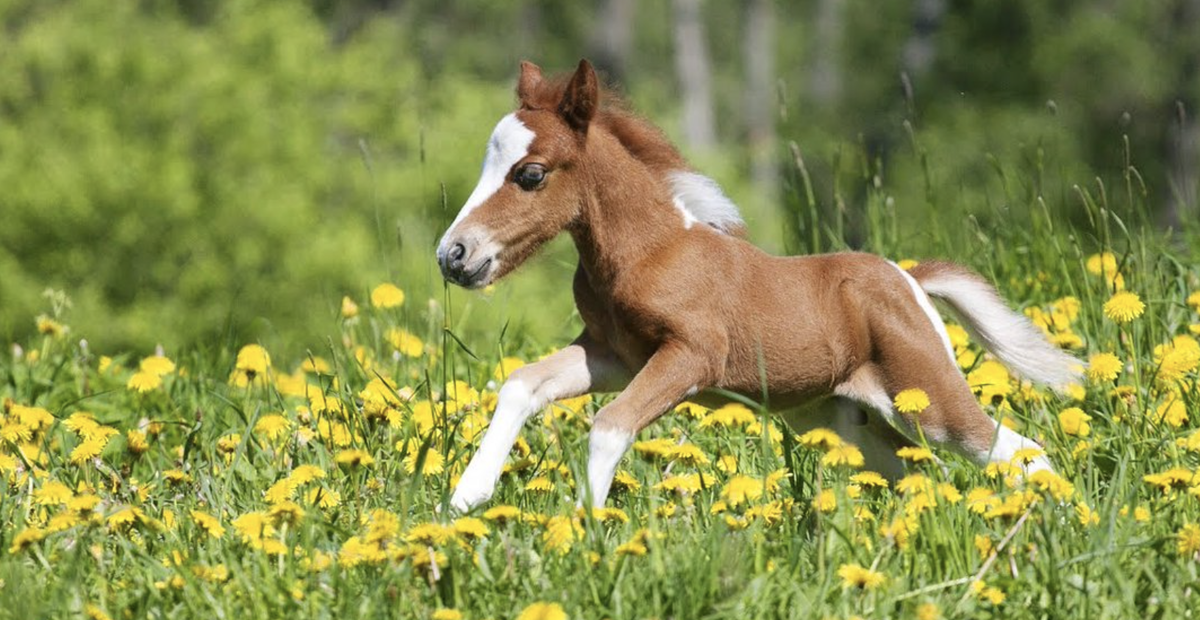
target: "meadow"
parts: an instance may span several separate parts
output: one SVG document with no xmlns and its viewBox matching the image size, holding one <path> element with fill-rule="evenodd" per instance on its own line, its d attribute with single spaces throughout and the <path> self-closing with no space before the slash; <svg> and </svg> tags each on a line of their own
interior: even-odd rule
<svg viewBox="0 0 1200 620">
<path fill-rule="evenodd" d="M 607 509 L 576 510 L 591 417 L 606 396 L 558 402 L 530 421 L 492 501 L 468 516 L 443 507 L 496 403 L 496 390 L 510 371 L 550 350 L 499 330 L 486 348 L 471 347 L 455 334 L 461 318 L 493 292 L 468 297 L 456 307 L 446 289 L 416 290 L 394 281 L 342 299 L 336 337 L 311 344 L 306 355 L 283 359 L 257 343 L 152 353 L 93 351 L 72 325 L 67 293 L 48 294 L 35 336 L 0 355 L 0 524 L 0 618 L 353 617 L 544 619 L 579 618 L 1186 618 L 1200 608 L 1200 389 L 1200 266 L 1160 232 L 1132 232 L 1103 204 L 1084 199 L 1091 230 L 1077 230 L 1046 215 L 1029 226 L 979 229 L 989 243 L 973 260 L 1051 339 L 1089 363 L 1082 382 L 1059 395 L 1017 380 L 950 324 L 959 364 L 988 413 L 1042 442 L 1059 471 L 1023 480 L 1015 464 L 979 468 L 952 454 L 920 448 L 904 451 L 908 475 L 892 482 L 862 468 L 862 453 L 829 431 L 796 435 L 749 401 L 712 410 L 686 403 L 642 434 L 622 465 Z M 889 216 L 879 211 L 871 222 L 886 230 Z"/>
</svg>

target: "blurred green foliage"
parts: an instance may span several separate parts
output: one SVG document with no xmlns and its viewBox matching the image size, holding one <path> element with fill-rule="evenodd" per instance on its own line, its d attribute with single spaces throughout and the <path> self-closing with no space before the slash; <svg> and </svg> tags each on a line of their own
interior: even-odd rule
<svg viewBox="0 0 1200 620">
<path fill-rule="evenodd" d="M 410 292 L 405 314 L 417 322 L 429 303 L 446 304 L 468 343 L 494 343 L 498 332 L 554 342 L 570 335 L 572 251 L 562 240 L 491 295 L 443 292 L 431 248 L 472 187 L 490 127 L 511 107 L 516 61 L 525 56 L 560 71 L 594 50 L 597 5 L 536 0 L 519 2 L 183 0 L 0 0 L 0 333 L 18 341 L 34 329 L 33 317 L 48 308 L 44 289 L 66 290 L 75 306 L 67 321 L 100 348 L 187 346 L 218 340 L 268 340 L 274 349 L 299 352 L 338 332 L 335 318 L 343 294 L 365 303 L 371 286 L 391 280 Z M 1046 212 L 1084 218 L 1076 186 L 1095 186 L 1097 176 L 1123 198 L 1112 206 L 1130 222 L 1149 222 L 1169 194 L 1164 147 L 1177 102 L 1196 102 L 1199 38 L 1181 32 L 1180 3 L 1117 2 L 1101 10 L 1083 2 L 947 2 L 932 38 L 937 55 L 927 74 L 909 76 L 909 93 L 901 89 L 902 50 L 912 35 L 914 3 L 845 2 L 837 57 L 844 86 L 837 102 L 814 102 L 805 78 L 815 55 L 814 2 L 774 3 L 780 112 L 775 145 L 781 168 L 781 198 L 768 202 L 751 185 L 742 129 L 741 3 L 705 4 L 713 70 L 721 152 L 692 154 L 700 168 L 720 180 L 745 210 L 756 241 L 776 251 L 808 251 L 814 225 L 820 229 L 815 249 L 859 247 L 890 253 L 969 253 L 979 238 L 943 232 L 968 222 L 1019 224 Z M 633 60 L 618 73 L 635 106 L 677 136 L 678 91 L 673 76 L 670 2 L 636 2 Z M 787 142 L 795 140 L 810 169 L 816 204 L 809 206 Z M 1128 174 L 1127 157 L 1146 183 Z M 880 214 L 896 216 L 885 230 Z"/>
</svg>

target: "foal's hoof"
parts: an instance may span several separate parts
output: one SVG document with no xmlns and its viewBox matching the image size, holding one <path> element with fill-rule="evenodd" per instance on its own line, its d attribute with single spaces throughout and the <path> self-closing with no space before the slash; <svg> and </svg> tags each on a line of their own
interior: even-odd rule
<svg viewBox="0 0 1200 620">
<path fill-rule="evenodd" d="M 475 488 L 471 488 L 460 483 L 456 489 L 450 501 L 450 506 L 457 511 L 461 513 L 465 513 L 489 500 L 492 494 L 491 490 Z"/>
</svg>

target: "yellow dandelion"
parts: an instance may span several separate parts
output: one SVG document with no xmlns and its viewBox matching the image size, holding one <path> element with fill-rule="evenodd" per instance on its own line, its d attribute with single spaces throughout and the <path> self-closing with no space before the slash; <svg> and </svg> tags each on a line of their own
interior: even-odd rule
<svg viewBox="0 0 1200 620">
<path fill-rule="evenodd" d="M 508 505 L 501 505 L 489 509 L 482 515 L 485 520 L 499 522 L 509 522 L 518 520 L 521 515 L 520 509 L 514 506 Z"/>
<path fill-rule="evenodd" d="M 928 449 L 923 447 L 907 446 L 897 450 L 896 455 L 902 459 L 910 461 L 914 463 L 919 463 L 927 461 L 933 461 L 934 457 L 933 453 Z"/>
<path fill-rule="evenodd" d="M 1181 428 L 1188 419 L 1187 409 L 1182 399 L 1172 396 L 1169 400 L 1156 406 L 1153 419 L 1157 423 L 1165 423 L 1174 428 Z"/>
<path fill-rule="evenodd" d="M 829 489 L 824 489 L 812 501 L 812 506 L 822 513 L 828 513 L 837 509 L 837 498 L 835 493 Z"/>
<path fill-rule="evenodd" d="M 346 449 L 340 451 L 335 457 L 335 461 L 340 465 L 345 465 L 351 467 L 366 467 L 374 464 L 375 460 L 370 454 L 363 450 L 359 449 Z"/>
<path fill-rule="evenodd" d="M 709 459 L 699 447 L 690 443 L 685 443 L 678 445 L 674 445 L 669 449 L 665 455 L 667 459 L 691 466 L 706 465 L 710 463 Z"/>
<path fill-rule="evenodd" d="M 1081 409 L 1076 407 L 1072 407 L 1063 410 L 1058 416 L 1059 425 L 1063 432 L 1069 435 L 1083 437 L 1087 437 L 1090 433 L 1090 427 L 1089 422 L 1092 418 Z"/>
<path fill-rule="evenodd" d="M 463 614 L 458 610 L 450 608 L 440 608 L 431 615 L 432 620 L 463 620 Z"/>
<path fill-rule="evenodd" d="M 98 457 L 106 446 L 108 440 L 106 437 L 83 441 L 74 448 L 70 454 L 70 460 L 72 464 L 79 465 Z"/>
<path fill-rule="evenodd" d="M 888 488 L 888 482 L 883 476 L 876 472 L 872 471 L 864 471 L 850 476 L 850 481 L 863 487 L 867 487 Z"/>
<path fill-rule="evenodd" d="M 343 319 L 351 319 L 356 317 L 359 312 L 359 306 L 348 296 L 343 296 L 340 306 L 341 315 Z"/>
<path fill-rule="evenodd" d="M 582 528 L 569 517 L 561 516 L 550 517 L 546 524 L 542 538 L 547 550 L 554 551 L 564 556 L 582 535 Z"/>
<path fill-rule="evenodd" d="M 553 482 L 547 476 L 538 476 L 528 481 L 525 486 L 525 490 L 535 492 L 549 492 L 553 490 L 554 486 Z"/>
<path fill-rule="evenodd" d="M 567 620 L 568 616 L 559 603 L 536 602 L 528 606 L 518 615 L 517 620 Z"/>
<path fill-rule="evenodd" d="M 130 377 L 126 386 L 129 390 L 139 393 L 148 393 L 157 389 L 162 385 L 162 376 L 153 372 L 139 371 Z"/>
<path fill-rule="evenodd" d="M 204 512 L 193 509 L 190 513 L 194 521 L 202 530 L 206 532 L 214 539 L 220 539 L 224 535 L 225 529 L 217 518 Z"/>
<path fill-rule="evenodd" d="M 41 541 L 49 532 L 37 527 L 30 526 L 15 536 L 9 549 L 10 554 L 15 554 L 20 553 L 34 544 Z"/>
<path fill-rule="evenodd" d="M 1190 294 L 1186 299 L 1186 303 L 1193 308 L 1194 311 L 1200 313 L 1200 291 L 1195 291 Z"/>
<path fill-rule="evenodd" d="M 371 303 L 375 308 L 388 309 L 399 307 L 403 305 L 405 298 L 405 294 L 401 289 L 390 283 L 384 283 L 373 289 L 371 293 Z"/>
<path fill-rule="evenodd" d="M 487 537 L 490 531 L 484 522 L 478 518 L 468 517 L 462 517 L 453 522 L 453 526 L 454 532 L 460 536 L 469 539 L 481 539 Z"/>
<path fill-rule="evenodd" d="M 1112 353 L 1105 352 L 1094 355 L 1089 359 L 1088 366 L 1086 372 L 1088 379 L 1096 383 L 1111 382 L 1123 371 L 1123 364 L 1119 358 Z"/>
<path fill-rule="evenodd" d="M 631 474 L 627 471 L 623 470 L 619 470 L 616 474 L 613 481 L 613 486 L 614 490 L 636 490 L 641 488 L 641 483 Z"/>
<path fill-rule="evenodd" d="M 53 337 L 61 336 L 67 332 L 68 328 L 57 321 L 45 315 L 39 315 L 36 319 L 36 325 L 39 333 Z"/>
<path fill-rule="evenodd" d="M 848 589 L 853 588 L 864 590 L 872 590 L 880 586 L 885 580 L 884 574 L 863 567 L 856 563 L 842 565 L 837 572 L 838 576 L 843 580 L 843 587 Z"/>
<path fill-rule="evenodd" d="M 423 457 L 423 461 L 421 465 L 421 474 L 427 476 L 441 474 L 444 470 L 444 457 L 440 451 L 432 448 L 425 451 Z M 422 455 L 419 450 L 413 450 L 404 458 L 404 468 L 407 473 L 411 474 L 416 473 L 417 463 Z"/>
<path fill-rule="evenodd" d="M 725 485 L 721 492 L 721 497 L 732 507 L 736 507 L 740 504 L 756 500 L 763 495 L 763 482 L 758 479 L 739 474 L 732 477 Z"/>
<path fill-rule="evenodd" d="M 851 444 L 844 444 L 829 449 L 821 458 L 821 464 L 826 466 L 833 467 L 844 465 L 854 468 L 862 467 L 864 463 L 864 458 L 862 452 L 855 446 Z"/>
<path fill-rule="evenodd" d="M 235 369 L 252 376 L 265 373 L 271 365 L 269 354 L 264 347 L 257 344 L 250 344 L 242 347 L 237 354 Z"/>
<path fill-rule="evenodd" d="M 339 492 L 318 486 L 310 489 L 306 492 L 304 498 L 308 505 L 314 505 L 320 508 L 327 509 L 337 508 L 341 502 L 341 496 Z"/>
<path fill-rule="evenodd" d="M 418 358 L 422 356 L 424 352 L 424 343 L 416 336 L 405 329 L 397 328 L 388 330 L 386 337 L 388 341 L 396 351 L 409 358 Z"/>
<path fill-rule="evenodd" d="M 291 428 L 291 422 L 284 416 L 277 414 L 268 414 L 259 418 L 254 427 L 253 432 L 257 435 L 264 437 L 269 441 L 273 441 L 284 435 Z"/>
<path fill-rule="evenodd" d="M 1136 293 L 1126 291 L 1114 294 L 1103 306 L 1103 312 L 1109 319 L 1119 324 L 1129 323 L 1144 314 L 1145 305 Z"/>
<path fill-rule="evenodd" d="M 1176 540 L 1177 544 L 1176 549 L 1179 554 L 1185 556 L 1191 556 L 1200 553 L 1200 525 L 1196 524 L 1187 524 L 1177 533 Z"/>
<path fill-rule="evenodd" d="M 494 369 L 492 374 L 494 379 L 499 382 L 504 381 L 516 370 L 525 365 L 524 361 L 516 357 L 504 357 L 497 365 Z"/>
<path fill-rule="evenodd" d="M 795 438 L 799 444 L 806 447 L 828 450 L 843 445 L 843 440 L 833 431 L 826 428 L 818 428 L 809 431 Z"/>
<path fill-rule="evenodd" d="M 750 425 L 756 421 L 756 417 L 750 409 L 738 403 L 730 403 L 707 414 L 699 423 L 699 428 L 707 428 L 713 426 L 729 427 Z"/>
<path fill-rule="evenodd" d="M 893 403 L 897 411 L 903 413 L 918 414 L 925 410 L 930 404 L 928 395 L 922 390 L 918 388 L 911 388 L 902 391 L 895 396 Z"/>
<path fill-rule="evenodd" d="M 158 355 L 147 357 L 142 359 L 139 365 L 139 371 L 146 372 L 160 376 L 168 374 L 175 371 L 176 367 L 173 361 L 166 357 Z"/>
<path fill-rule="evenodd" d="M 993 586 L 987 586 L 982 580 L 978 580 L 972 583 L 971 592 L 977 597 L 982 600 L 986 600 L 993 605 L 999 605 L 1004 602 L 1006 596 L 1003 591 Z"/>
</svg>

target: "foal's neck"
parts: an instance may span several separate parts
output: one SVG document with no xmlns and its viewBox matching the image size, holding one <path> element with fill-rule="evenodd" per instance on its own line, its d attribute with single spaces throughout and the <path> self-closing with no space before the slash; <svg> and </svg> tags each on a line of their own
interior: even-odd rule
<svg viewBox="0 0 1200 620">
<path fill-rule="evenodd" d="M 666 181 L 627 151 L 612 135 L 599 131 L 589 137 L 585 167 L 588 186 L 585 190 L 581 215 L 571 232 L 582 265 L 594 287 L 611 288 L 616 281 L 657 250 L 680 240 L 685 229 L 682 214 L 672 205 L 672 196 Z"/>
</svg>

